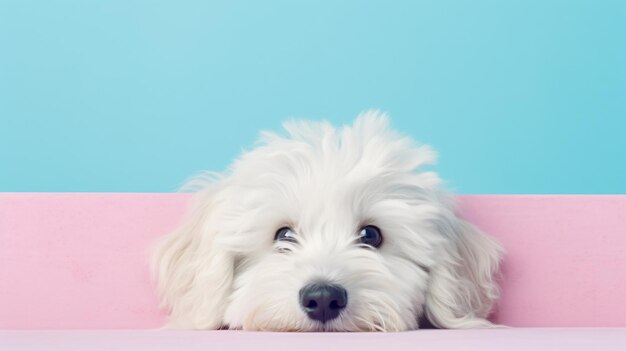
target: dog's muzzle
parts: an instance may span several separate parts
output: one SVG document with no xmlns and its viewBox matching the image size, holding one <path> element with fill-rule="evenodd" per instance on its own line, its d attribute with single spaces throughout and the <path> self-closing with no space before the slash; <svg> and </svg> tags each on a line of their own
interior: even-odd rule
<svg viewBox="0 0 626 351">
<path fill-rule="evenodd" d="M 305 286 L 299 291 L 300 303 L 302 307 L 307 314 L 309 318 L 324 323 L 339 316 L 340 312 L 347 306 L 347 291 L 339 285 L 320 282 L 316 282 Z"/>
</svg>

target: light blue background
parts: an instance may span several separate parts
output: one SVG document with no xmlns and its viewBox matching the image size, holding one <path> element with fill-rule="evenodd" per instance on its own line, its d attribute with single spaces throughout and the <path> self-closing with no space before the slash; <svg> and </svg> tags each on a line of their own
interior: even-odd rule
<svg viewBox="0 0 626 351">
<path fill-rule="evenodd" d="M 434 1 L 142 1 L 120 0 L 96 1 L 0 0 L 0 191 L 174 191 L 186 177 L 201 169 L 223 170 L 242 148 L 253 145 L 258 129 L 275 129 L 288 117 L 325 118 L 336 123 L 348 123 L 359 111 L 372 107 L 389 111 L 396 128 L 440 150 L 439 170 L 454 190 L 464 193 L 626 193 L 626 1 Z"/>
</svg>

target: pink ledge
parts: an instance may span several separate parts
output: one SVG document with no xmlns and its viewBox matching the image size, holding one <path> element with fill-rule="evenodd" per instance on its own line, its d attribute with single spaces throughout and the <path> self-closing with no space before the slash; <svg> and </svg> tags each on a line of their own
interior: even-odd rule
<svg viewBox="0 0 626 351">
<path fill-rule="evenodd" d="M 149 277 L 147 263 L 148 248 L 153 241 L 173 228 L 181 218 L 189 202 L 189 195 L 178 194 L 58 193 L 0 193 L 0 329 L 135 329 L 159 327 L 164 322 Z M 510 326 L 531 327 L 626 327 L 626 195 L 602 196 L 467 195 L 460 197 L 460 211 L 463 216 L 501 241 L 507 250 L 503 266 L 502 299 L 493 320 Z"/>
<path fill-rule="evenodd" d="M 602 328 L 576 328 L 568 329 L 546 328 L 534 329 L 517 328 L 513 329 L 441 330 L 423 330 L 395 333 L 264 333 L 232 331 L 188 331 L 156 330 L 58 331 L 0 331 L 0 350 L 42 351 L 108 351 L 112 350 L 189 351 L 223 350 L 234 351 L 242 350 L 269 351 L 345 351 L 418 350 L 449 351 L 458 350 L 503 351 L 556 351 L 560 350 L 573 351 L 624 351 L 626 344 L 626 329 Z"/>
</svg>

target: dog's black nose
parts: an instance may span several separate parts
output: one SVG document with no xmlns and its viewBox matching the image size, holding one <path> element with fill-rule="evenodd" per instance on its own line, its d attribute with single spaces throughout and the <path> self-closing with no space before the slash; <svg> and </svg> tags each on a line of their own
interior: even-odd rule
<svg viewBox="0 0 626 351">
<path fill-rule="evenodd" d="M 301 289 L 299 293 L 301 305 L 311 319 L 324 323 L 337 317 L 347 304 L 347 291 L 342 287 L 338 285 L 318 282 L 310 284 Z"/>
</svg>

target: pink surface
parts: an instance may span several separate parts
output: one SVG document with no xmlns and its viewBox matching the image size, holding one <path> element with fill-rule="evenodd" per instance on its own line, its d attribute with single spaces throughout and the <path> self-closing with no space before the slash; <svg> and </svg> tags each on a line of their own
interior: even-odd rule
<svg viewBox="0 0 626 351">
<path fill-rule="evenodd" d="M 189 200 L 189 195 L 173 194 L 130 194 L 0 193 L 0 329 L 73 328 L 152 328 L 161 325 L 163 317 L 158 310 L 147 267 L 147 249 L 154 239 L 172 229 L 180 219 Z M 461 211 L 464 216 L 500 240 L 508 251 L 503 265 L 503 297 L 494 321 L 513 326 L 626 326 L 626 196 L 578 196 L 475 195 L 460 197 Z"/>
<path fill-rule="evenodd" d="M 174 194 L 80 194 L 65 193 L 19 194 L 0 194 L 0 328 L 147 328 L 160 326 L 163 319 L 157 308 L 157 301 L 150 282 L 148 264 L 148 248 L 153 240 L 173 228 L 185 210 L 189 196 Z"/>
<path fill-rule="evenodd" d="M 623 351 L 626 347 L 626 329 L 552 329 L 538 329 L 441 330 L 425 330 L 397 333 L 249 333 L 234 331 L 64 331 L 22 331 L 0 332 L 0 350 L 47 350 L 51 351 L 118 350 L 183 350 L 187 351 L 206 350 L 309 351 L 355 350 L 364 351 L 395 350 L 435 350 L 439 351 L 458 350 L 478 350 L 483 351 L 494 350 L 527 351 L 556 350 L 579 351 L 599 350 L 606 351 Z"/>
</svg>

